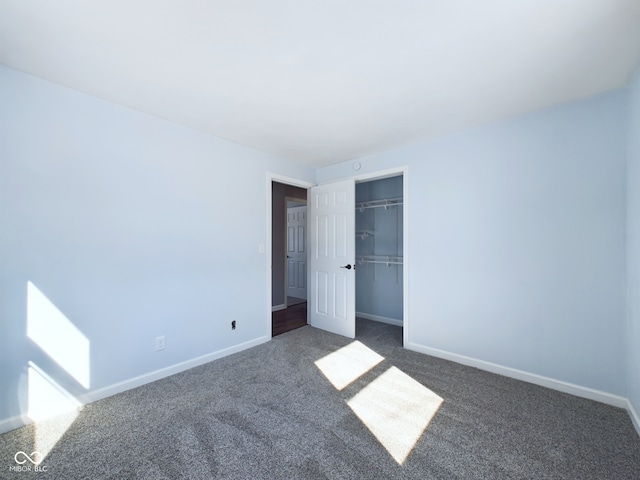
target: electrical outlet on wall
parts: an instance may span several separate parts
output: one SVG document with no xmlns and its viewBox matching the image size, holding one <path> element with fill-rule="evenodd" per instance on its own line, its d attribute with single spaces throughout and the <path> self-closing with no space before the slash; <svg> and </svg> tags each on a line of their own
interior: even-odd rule
<svg viewBox="0 0 640 480">
<path fill-rule="evenodd" d="M 165 348 L 165 336 L 157 336 L 155 340 L 155 350 L 157 351 L 164 350 Z"/>
</svg>

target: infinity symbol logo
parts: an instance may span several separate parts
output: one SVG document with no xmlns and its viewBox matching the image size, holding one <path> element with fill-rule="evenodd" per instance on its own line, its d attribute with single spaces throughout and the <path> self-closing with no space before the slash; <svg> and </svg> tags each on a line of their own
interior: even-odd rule
<svg viewBox="0 0 640 480">
<path fill-rule="evenodd" d="M 22 451 L 18 451 L 14 457 L 15 462 L 19 464 L 24 464 L 28 460 L 35 465 L 39 465 L 43 461 L 44 457 L 40 452 L 36 451 L 32 452 L 31 456 Z M 25 457 L 23 460 L 18 460 L 19 456 Z"/>
</svg>

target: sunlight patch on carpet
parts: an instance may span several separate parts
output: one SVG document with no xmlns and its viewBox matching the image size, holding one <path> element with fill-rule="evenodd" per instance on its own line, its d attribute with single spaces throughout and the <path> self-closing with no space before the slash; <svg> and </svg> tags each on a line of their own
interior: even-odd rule
<svg viewBox="0 0 640 480">
<path fill-rule="evenodd" d="M 346 402 L 351 409 L 399 465 L 403 464 L 443 402 L 442 398 L 393 365 L 370 382 Z M 357 340 L 317 360 L 315 364 L 336 389 L 341 391 L 385 360 L 383 357 Z"/>
<path fill-rule="evenodd" d="M 347 402 L 349 406 L 390 454 L 399 465 L 403 463 L 418 441 L 442 403 L 442 398 L 397 368 L 393 366 L 365 387 Z"/>
<path fill-rule="evenodd" d="M 358 341 L 355 341 L 329 354 L 314 363 L 337 390 L 341 390 L 382 362 L 384 358 Z"/>
</svg>

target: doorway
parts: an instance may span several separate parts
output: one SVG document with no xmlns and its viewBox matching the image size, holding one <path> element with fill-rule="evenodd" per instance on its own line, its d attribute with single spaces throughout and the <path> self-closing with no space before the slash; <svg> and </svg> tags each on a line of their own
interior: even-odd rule
<svg viewBox="0 0 640 480">
<path fill-rule="evenodd" d="M 357 184 L 394 177 L 400 177 L 402 184 L 402 197 L 403 207 L 399 214 L 402 220 L 400 230 L 402 234 L 398 238 L 398 248 L 396 257 L 402 257 L 402 266 L 398 265 L 397 283 L 402 301 L 401 314 L 392 316 L 378 315 L 376 325 L 384 325 L 384 321 L 401 327 L 402 345 L 409 345 L 409 332 L 410 326 L 408 284 L 409 277 L 408 224 L 408 208 L 409 204 L 408 187 L 409 182 L 408 167 L 403 166 L 381 171 L 357 175 L 350 178 Z M 268 206 L 267 237 L 275 246 L 274 235 L 278 232 L 284 232 L 284 224 L 274 224 L 272 217 L 280 211 L 284 213 L 284 208 L 276 207 L 280 193 L 273 191 L 275 185 L 279 188 L 298 187 L 306 193 L 315 185 L 311 183 L 269 173 L 267 173 L 267 192 Z M 286 308 L 285 291 L 281 291 L 278 298 L 278 289 L 282 289 L 284 284 L 276 274 L 279 266 L 284 264 L 285 249 L 283 240 L 281 249 L 271 246 L 267 251 L 271 250 L 273 258 L 267 258 L 268 266 L 272 271 L 271 280 L 267 286 L 269 309 L 268 326 L 272 329 L 273 313 Z M 307 299 L 316 299 L 310 282 L 308 281 L 309 290 L 307 294 Z M 315 275 L 310 264 L 306 275 L 308 280 Z M 311 210 L 308 214 L 309 228 L 314 224 Z M 351 317 L 355 334 L 355 307 Z M 309 249 L 315 248 L 309 236 L 308 245 Z M 353 259 L 356 263 L 356 271 L 363 266 L 358 266 L 354 251 Z M 355 305 L 356 292 L 354 288 L 351 294 Z M 282 260 L 277 259 L 277 255 L 281 255 Z M 354 201 L 352 210 L 356 210 Z M 352 227 L 355 231 L 355 220 Z M 389 318 L 396 322 L 388 322 Z M 307 310 L 307 322 L 309 317 Z"/>
<path fill-rule="evenodd" d="M 305 187 L 272 179 L 271 184 L 271 328 L 273 336 L 307 325 L 307 297 L 308 293 L 306 221 L 307 191 Z"/>
<path fill-rule="evenodd" d="M 388 177 L 357 182 L 355 190 L 356 270 L 356 329 L 365 320 L 393 325 L 402 329 L 404 325 L 404 197 L 403 175 Z"/>
<path fill-rule="evenodd" d="M 306 200 L 289 198 L 291 197 L 286 197 L 286 233 L 285 237 L 286 247 L 286 265 L 285 272 L 286 306 L 292 306 L 307 300 L 307 211 Z"/>
<path fill-rule="evenodd" d="M 358 318 L 372 320 L 378 325 L 388 325 L 401 327 L 402 346 L 409 345 L 410 320 L 409 315 L 409 291 L 408 287 L 410 266 L 408 240 L 409 218 L 409 173 L 407 165 L 395 168 L 356 176 L 356 230 L 360 233 L 356 237 L 356 273 L 356 308 Z M 363 231 L 372 226 L 372 233 L 380 232 L 376 240 Z M 376 286 L 367 290 L 367 285 L 375 282 Z"/>
</svg>

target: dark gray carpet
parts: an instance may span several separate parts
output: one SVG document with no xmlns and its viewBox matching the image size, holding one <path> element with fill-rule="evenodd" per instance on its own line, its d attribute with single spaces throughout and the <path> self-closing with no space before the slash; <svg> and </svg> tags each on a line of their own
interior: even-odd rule
<svg viewBox="0 0 640 480">
<path fill-rule="evenodd" d="M 402 349 L 400 327 L 358 320 L 358 340 L 385 358 L 382 362 L 339 392 L 313 363 L 352 341 L 307 326 L 282 335 L 260 346 L 85 406 L 42 463 L 48 471 L 30 475 L 9 472 L 16 451 L 34 449 L 36 430 L 55 429 L 56 421 L 25 427 L 0 436 L 0 478 L 181 479 L 380 479 L 403 478 L 430 479 L 640 479 L 640 442 L 626 411 Z M 444 398 L 442 405 L 403 463 L 399 465 L 346 403 L 393 366 Z"/>
</svg>

